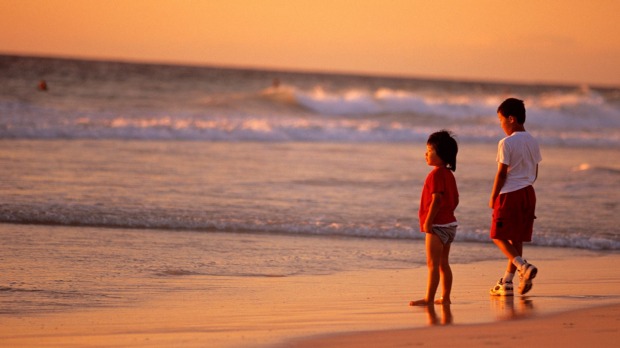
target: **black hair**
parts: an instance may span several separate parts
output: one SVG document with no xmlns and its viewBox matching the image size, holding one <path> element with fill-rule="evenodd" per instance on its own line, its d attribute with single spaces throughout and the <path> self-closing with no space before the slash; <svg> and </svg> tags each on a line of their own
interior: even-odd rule
<svg viewBox="0 0 620 348">
<path fill-rule="evenodd" d="M 515 98 L 509 98 L 502 102 L 496 111 L 501 114 L 503 117 L 507 118 L 511 116 L 515 117 L 519 125 L 520 124 L 524 124 L 526 119 L 526 112 L 525 107 L 523 101 Z"/>
<path fill-rule="evenodd" d="M 447 130 L 441 130 L 430 135 L 427 141 L 427 145 L 432 146 L 439 157 L 446 164 L 448 169 L 452 170 L 454 173 L 456 170 L 456 159 L 458 151 L 458 145 L 456 141 L 455 137 L 453 133 Z"/>
</svg>

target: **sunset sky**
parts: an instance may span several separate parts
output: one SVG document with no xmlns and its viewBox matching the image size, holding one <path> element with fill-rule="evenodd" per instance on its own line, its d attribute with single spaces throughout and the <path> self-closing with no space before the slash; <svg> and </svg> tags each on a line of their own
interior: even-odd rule
<svg viewBox="0 0 620 348">
<path fill-rule="evenodd" d="M 54 56 L 243 67 L 378 74 L 403 76 L 525 82 L 581 83 L 620 86 L 620 1 L 612 0 L 585 1 L 581 0 L 517 1 L 475 0 L 324 0 L 120 0 L 0 0 L 0 53 Z"/>
</svg>

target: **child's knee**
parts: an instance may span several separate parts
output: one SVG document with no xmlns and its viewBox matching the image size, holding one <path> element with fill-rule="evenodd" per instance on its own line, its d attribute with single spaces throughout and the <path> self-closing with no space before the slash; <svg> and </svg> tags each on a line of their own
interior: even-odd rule
<svg viewBox="0 0 620 348">
<path fill-rule="evenodd" d="M 449 263 L 445 262 L 442 262 L 440 266 L 440 270 L 443 272 L 451 272 L 451 268 Z"/>
</svg>

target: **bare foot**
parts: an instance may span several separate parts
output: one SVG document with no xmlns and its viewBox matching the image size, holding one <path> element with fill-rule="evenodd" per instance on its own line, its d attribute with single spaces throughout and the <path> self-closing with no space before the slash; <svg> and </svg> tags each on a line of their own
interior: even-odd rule
<svg viewBox="0 0 620 348">
<path fill-rule="evenodd" d="M 411 301 L 409 302 L 409 306 L 428 306 L 432 303 L 424 299 L 420 299 L 422 300 Z"/>
<path fill-rule="evenodd" d="M 434 301 L 435 304 L 451 304 L 451 300 L 449 298 L 445 298 L 441 297 L 441 298 Z"/>
</svg>

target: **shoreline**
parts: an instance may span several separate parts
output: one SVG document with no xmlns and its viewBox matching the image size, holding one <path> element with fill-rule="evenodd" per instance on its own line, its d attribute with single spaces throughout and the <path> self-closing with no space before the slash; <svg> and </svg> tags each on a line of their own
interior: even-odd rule
<svg viewBox="0 0 620 348">
<path fill-rule="evenodd" d="M 617 321 L 601 323 L 600 329 L 618 338 L 618 319 L 620 276 L 607 277 L 608 268 L 620 261 L 619 254 L 595 257 L 579 257 L 573 261 L 584 265 L 578 276 L 581 280 L 570 286 L 562 277 L 552 278 L 547 271 L 567 260 L 540 261 L 537 265 L 542 272 L 530 296 L 516 296 L 512 298 L 492 298 L 487 295 L 489 285 L 480 281 L 466 283 L 463 276 L 484 279 L 497 272 L 497 261 L 489 261 L 454 266 L 455 274 L 460 275 L 453 291 L 454 295 L 450 313 L 445 313 L 442 306 L 433 306 L 434 312 L 422 307 L 408 307 L 411 293 L 422 293 L 427 269 L 354 271 L 322 276 L 268 277 L 242 279 L 233 277 L 179 277 L 173 280 L 184 284 L 194 283 L 194 290 L 152 295 L 145 301 L 128 307 L 95 309 L 39 315 L 26 313 L 2 318 L 3 324 L 0 328 L 0 341 L 14 347 L 79 345 L 84 347 L 109 346 L 142 347 L 201 347 L 205 345 L 227 348 L 254 346 L 263 347 L 306 347 L 321 346 L 358 347 L 360 340 L 377 343 L 369 346 L 392 347 L 412 342 L 410 332 L 415 332 L 415 338 L 434 340 L 447 335 L 468 340 L 474 347 L 483 336 L 492 341 L 498 339 L 488 334 L 489 328 L 499 325 L 510 327 L 517 325 L 517 330 L 536 330 L 532 335 L 559 334 L 568 328 L 551 319 L 576 311 L 569 328 L 579 327 L 591 317 L 583 315 L 593 308 L 600 308 L 593 317 L 609 317 Z M 207 286 L 223 288 L 222 292 L 210 293 Z M 451 320 L 452 326 L 429 325 Z M 591 282 L 600 285 L 592 289 Z"/>
<path fill-rule="evenodd" d="M 409 300 L 420 298 L 426 289 L 427 267 L 412 264 L 412 268 L 362 268 L 352 265 L 351 269 L 332 273 L 287 275 L 279 272 L 266 272 L 261 275 L 213 275 L 194 273 L 175 267 L 169 258 L 180 253 L 172 245 L 225 245 L 226 249 L 242 251 L 250 245 L 263 250 L 267 246 L 296 251 L 325 252 L 336 258 L 327 244 L 350 251 L 368 250 L 368 240 L 345 240 L 318 238 L 296 238 L 266 235 L 238 238 L 225 234 L 157 233 L 155 239 L 143 231 L 115 230 L 94 234 L 83 228 L 54 228 L 52 232 L 38 227 L 12 226 L 13 232 L 3 234 L 8 250 L 3 256 L 6 267 L 0 275 L 0 343 L 14 347 L 48 346 L 53 347 L 77 346 L 84 347 L 116 346 L 131 347 L 262 347 L 315 346 L 326 339 L 353 340 L 371 335 L 387 348 L 400 343 L 390 338 L 414 331 L 416 336 L 454 332 L 453 336 L 465 335 L 488 336 L 489 327 L 519 323 L 538 323 L 531 329 L 548 328 L 551 334 L 562 333 L 562 328 L 547 319 L 578 310 L 576 322 L 581 323 L 582 309 L 601 308 L 594 317 L 606 316 L 613 321 L 601 323 L 601 327 L 617 337 L 618 320 L 607 313 L 604 306 L 610 306 L 616 313 L 620 302 L 620 271 L 616 266 L 620 261 L 620 253 L 530 246 L 526 251 L 528 259 L 540 269 L 532 290 L 528 295 L 505 298 L 489 297 L 488 291 L 502 273 L 506 262 L 500 258 L 459 264 L 457 252 L 452 265 L 454 280 L 451 306 L 408 307 Z M 420 242 L 406 242 L 412 253 L 424 253 Z M 88 261 L 101 251 L 111 254 L 88 266 Z M 469 254 L 492 246 L 473 245 L 466 247 Z M 58 303 L 54 311 L 41 311 L 41 304 Z M 45 288 L 46 284 L 61 284 L 56 288 Z M 146 267 L 138 272 L 131 271 L 135 266 Z M 379 266 L 388 265 L 385 261 L 371 264 Z M 146 257 L 154 257 L 151 263 L 143 261 Z M 383 257 L 381 253 L 367 257 Z M 448 328 L 441 322 L 451 322 Z M 270 252 L 263 256 L 274 257 Z"/>
</svg>

